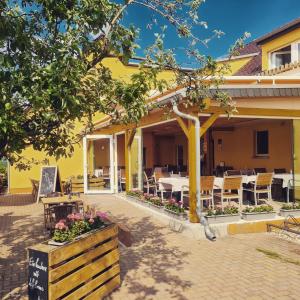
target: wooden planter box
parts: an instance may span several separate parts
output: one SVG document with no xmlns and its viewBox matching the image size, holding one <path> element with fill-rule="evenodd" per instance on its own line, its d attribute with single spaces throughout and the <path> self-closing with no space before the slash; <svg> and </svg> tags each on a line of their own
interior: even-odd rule
<svg viewBox="0 0 300 300">
<path fill-rule="evenodd" d="M 50 300 L 59 299 L 101 299 L 120 285 L 120 268 L 119 264 L 118 233 L 117 225 L 111 224 L 104 228 L 82 235 L 79 239 L 66 244 L 62 246 L 54 246 L 43 243 L 33 246 L 28 249 L 29 261 L 28 293 L 30 299 Z"/>
<path fill-rule="evenodd" d="M 223 215 L 209 216 L 205 216 L 205 217 L 207 220 L 208 224 L 212 224 L 227 223 L 234 223 L 239 221 L 240 219 L 240 215 L 238 214 L 231 214 L 227 215 Z"/>
<path fill-rule="evenodd" d="M 256 212 L 252 213 L 248 213 L 242 212 L 242 218 L 247 221 L 264 220 L 272 219 L 275 218 L 276 214 L 275 210 L 274 212 L 262 212 L 258 213 Z"/>
<path fill-rule="evenodd" d="M 281 216 L 286 217 L 290 215 L 294 217 L 300 217 L 300 209 L 287 210 L 281 209 L 280 210 L 280 214 Z"/>
<path fill-rule="evenodd" d="M 166 208 L 164 208 L 164 212 L 168 215 L 175 218 L 180 220 L 184 220 L 187 219 L 187 215 L 184 211 L 184 213 L 177 213 L 173 211 Z"/>
</svg>

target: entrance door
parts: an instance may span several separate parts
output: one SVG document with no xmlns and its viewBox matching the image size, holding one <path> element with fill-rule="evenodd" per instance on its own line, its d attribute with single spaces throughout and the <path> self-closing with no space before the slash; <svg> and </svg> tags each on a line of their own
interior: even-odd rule
<svg viewBox="0 0 300 300">
<path fill-rule="evenodd" d="M 130 166 L 131 184 L 131 188 L 133 189 L 137 189 L 142 190 L 143 175 L 142 170 L 142 162 L 143 164 L 142 154 L 143 150 L 142 145 L 142 131 L 141 129 L 137 129 L 136 133 L 131 146 L 130 159 Z"/>
<path fill-rule="evenodd" d="M 113 193 L 114 189 L 114 174 L 113 143 L 113 135 L 86 135 L 83 140 L 84 166 L 84 192 L 87 194 Z"/>
</svg>

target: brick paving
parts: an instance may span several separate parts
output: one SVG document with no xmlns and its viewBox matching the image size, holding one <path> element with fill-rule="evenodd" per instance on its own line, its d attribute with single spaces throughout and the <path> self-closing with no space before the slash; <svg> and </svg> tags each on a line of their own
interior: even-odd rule
<svg viewBox="0 0 300 300">
<path fill-rule="evenodd" d="M 118 220 L 124 222 L 131 230 L 134 242 L 132 247 L 128 248 L 121 247 L 121 255 L 122 283 L 121 287 L 109 296 L 108 300 L 127 299 L 177 299 L 182 300 L 191 299 L 299 299 L 300 289 L 300 266 L 295 264 L 271 258 L 256 250 L 258 248 L 273 251 L 287 258 L 300 261 L 300 245 L 287 241 L 270 234 L 255 234 L 231 236 L 219 239 L 215 242 L 210 242 L 205 240 L 197 241 L 172 231 L 156 219 L 148 215 L 146 211 L 114 196 L 89 196 L 85 203 L 96 205 L 102 210 L 111 212 Z M 0 299 L 26 299 L 26 279 L 27 275 L 26 260 L 26 247 L 44 239 L 42 211 L 42 205 L 24 201 L 16 205 L 0 204 Z"/>
</svg>

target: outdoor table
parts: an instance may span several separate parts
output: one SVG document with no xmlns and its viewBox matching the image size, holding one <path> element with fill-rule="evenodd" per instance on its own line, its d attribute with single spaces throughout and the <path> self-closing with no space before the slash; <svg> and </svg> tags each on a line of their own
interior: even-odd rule
<svg viewBox="0 0 300 300">
<path fill-rule="evenodd" d="M 47 226 L 47 221 L 50 215 L 50 207 L 66 204 L 73 204 L 76 206 L 76 210 L 79 211 L 80 204 L 81 205 L 83 204 L 82 200 L 77 198 L 75 199 L 69 199 L 69 196 L 65 195 L 65 196 L 56 197 L 42 198 L 41 201 L 43 203 L 44 207 L 44 219 L 45 229 Z"/>
<path fill-rule="evenodd" d="M 280 179 L 284 180 L 283 181 L 282 188 L 287 188 L 289 184 L 289 181 L 293 179 L 293 174 L 287 173 L 283 173 L 285 174 L 274 174 L 273 178 Z"/>
<path fill-rule="evenodd" d="M 175 192 L 181 192 L 182 188 L 182 186 L 189 186 L 189 179 L 186 177 L 160 177 L 158 181 L 160 190 L 164 190 L 164 184 L 167 185 L 172 185 L 172 191 Z"/>
</svg>

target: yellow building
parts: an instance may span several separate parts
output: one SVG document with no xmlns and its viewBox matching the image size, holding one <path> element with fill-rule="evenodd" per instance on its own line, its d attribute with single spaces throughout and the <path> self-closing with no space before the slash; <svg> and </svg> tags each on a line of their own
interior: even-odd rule
<svg viewBox="0 0 300 300">
<path fill-rule="evenodd" d="M 226 166 L 235 169 L 252 169 L 257 168 L 272 171 L 276 169 L 284 169 L 286 173 L 300 174 L 300 78 L 298 74 L 300 66 L 300 18 L 290 23 L 250 43 L 240 51 L 240 55 L 229 61 L 219 61 L 231 64 L 231 74 L 227 75 L 221 88 L 229 94 L 236 103 L 238 111 L 228 120 L 226 113 L 217 103 L 211 102 L 203 112 L 195 107 L 185 109 L 179 105 L 184 112 L 197 117 L 201 124 L 201 150 L 202 172 L 209 175 Z M 197 162 L 195 151 L 195 124 L 174 114 L 166 121 L 163 111 L 157 110 L 142 119 L 138 125 L 117 126 L 111 125 L 105 116 L 97 116 L 95 132 L 83 138 L 82 142 L 75 147 L 74 155 L 70 158 L 57 161 L 50 159 L 50 164 L 58 165 L 62 179 L 80 175 L 84 177 L 85 193 L 116 193 L 125 187 L 121 184 L 126 182 L 126 189 L 136 188 L 143 189 L 143 171 L 166 166 L 174 171 L 189 172 L 190 212 L 190 222 L 197 222 L 195 197 L 196 189 L 195 175 Z M 37 165 L 28 171 L 19 171 L 11 166 L 9 170 L 9 193 L 31 192 L 30 179 L 39 179 L 41 166 Z M 105 63 L 111 70 L 114 76 L 128 81 L 137 68 L 135 65 L 123 65 L 117 58 L 106 58 Z M 185 88 L 177 88 L 156 97 L 156 101 L 170 101 L 175 94 L 182 94 L 184 102 Z M 92 176 L 103 178 L 106 183 L 104 189 L 91 186 L 89 180 Z M 29 158 L 44 159 L 45 155 L 29 148 L 24 151 L 24 155 Z M 174 79 L 169 71 L 160 75 L 170 82 Z M 81 128 L 80 121 L 75 127 L 78 132 Z"/>
</svg>

